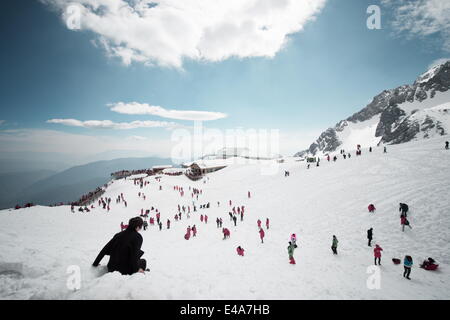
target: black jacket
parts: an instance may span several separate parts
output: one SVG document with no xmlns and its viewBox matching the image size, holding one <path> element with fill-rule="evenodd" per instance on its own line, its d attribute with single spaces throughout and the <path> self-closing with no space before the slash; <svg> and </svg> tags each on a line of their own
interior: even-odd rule
<svg viewBox="0 0 450 320">
<path fill-rule="evenodd" d="M 115 235 L 105 246 L 100 252 L 93 264 L 94 266 L 98 266 L 100 262 L 105 255 L 109 255 L 110 259 L 107 266 L 109 272 L 119 271 L 122 275 L 130 275 L 139 271 L 139 261 L 144 252 L 140 250 L 143 240 L 142 236 L 136 231 L 127 229 Z"/>
<path fill-rule="evenodd" d="M 372 239 L 372 234 L 373 234 L 371 229 L 367 230 L 367 237 L 368 239 Z"/>
</svg>

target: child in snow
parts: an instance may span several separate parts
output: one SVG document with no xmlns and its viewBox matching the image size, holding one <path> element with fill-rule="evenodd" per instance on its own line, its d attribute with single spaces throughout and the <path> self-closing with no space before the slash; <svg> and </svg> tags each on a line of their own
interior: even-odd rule
<svg viewBox="0 0 450 320">
<path fill-rule="evenodd" d="M 412 257 L 408 255 L 406 255 L 404 259 L 404 270 L 403 277 L 408 278 L 406 279 L 411 280 L 409 276 L 410 276 L 411 270 L 413 263 Z"/>
<path fill-rule="evenodd" d="M 409 226 L 412 230 L 412 227 L 411 227 L 409 222 L 403 214 L 400 219 L 401 219 L 402 231 L 404 232 L 405 225 Z"/>
<path fill-rule="evenodd" d="M 297 248 L 296 241 L 297 241 L 296 234 L 292 234 L 291 236 L 291 240 L 290 242 L 292 243 L 295 248 Z"/>
<path fill-rule="evenodd" d="M 265 235 L 264 231 L 261 227 L 259 230 L 259 232 L 261 240 L 262 244 L 263 243 L 263 239 Z"/>
<path fill-rule="evenodd" d="M 374 257 L 375 265 L 377 265 L 377 258 L 378 260 L 378 265 L 381 265 L 380 260 L 381 262 L 381 251 L 383 251 L 383 250 L 377 243 L 374 249 Z"/>
<path fill-rule="evenodd" d="M 294 251 L 297 246 L 295 245 L 291 242 L 289 242 L 289 246 L 287 247 L 289 258 L 290 265 L 291 264 L 296 264 L 295 260 L 293 256 Z"/>
<path fill-rule="evenodd" d="M 338 240 L 334 234 L 333 236 L 332 244 L 331 248 L 333 252 L 333 254 L 337 255 L 338 254 L 337 252 Z"/>
</svg>

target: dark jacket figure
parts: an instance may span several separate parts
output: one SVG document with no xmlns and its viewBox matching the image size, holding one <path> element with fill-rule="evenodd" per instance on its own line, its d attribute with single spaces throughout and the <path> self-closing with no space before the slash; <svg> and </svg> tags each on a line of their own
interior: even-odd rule
<svg viewBox="0 0 450 320">
<path fill-rule="evenodd" d="M 368 246 L 371 246 L 371 242 L 373 237 L 373 228 L 369 228 L 371 229 L 367 230 Z"/>
<path fill-rule="evenodd" d="M 449 148 L 449 141 L 446 141 L 445 144 L 445 149 L 448 150 Z"/>
<path fill-rule="evenodd" d="M 406 218 L 407 217 L 407 213 L 409 209 L 408 205 L 404 203 L 400 203 L 399 206 L 399 213 L 400 211 L 402 216 L 403 214 Z"/>
<path fill-rule="evenodd" d="M 333 235 L 333 239 L 331 249 L 332 247 L 333 254 L 336 254 L 337 256 L 337 251 L 338 241 L 335 235 Z"/>
<path fill-rule="evenodd" d="M 104 247 L 100 252 L 93 264 L 96 268 L 105 255 L 109 255 L 110 257 L 107 267 L 109 272 L 119 271 L 122 275 L 130 275 L 137 272 L 144 271 L 146 267 L 146 262 L 144 259 L 140 259 L 144 252 L 140 250 L 142 245 L 143 239 L 141 235 L 137 232 L 143 227 L 143 221 L 140 217 L 130 219 L 127 229 L 115 235 Z"/>
<path fill-rule="evenodd" d="M 236 226 L 237 219 L 235 215 L 234 214 L 233 219 L 234 225 Z"/>
</svg>

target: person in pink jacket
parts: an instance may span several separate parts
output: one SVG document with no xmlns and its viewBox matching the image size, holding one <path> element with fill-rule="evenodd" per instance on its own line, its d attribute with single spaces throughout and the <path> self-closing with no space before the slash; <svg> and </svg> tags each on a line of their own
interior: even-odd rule
<svg viewBox="0 0 450 320">
<path fill-rule="evenodd" d="M 205 222 L 206 224 L 208 220 L 208 216 L 206 214 L 204 218 Z"/>
<path fill-rule="evenodd" d="M 374 255 L 375 265 L 377 265 L 377 258 L 378 260 L 378 265 L 381 265 L 380 260 L 381 262 L 381 251 L 383 251 L 383 250 L 377 243 L 374 249 Z"/>
<path fill-rule="evenodd" d="M 258 228 L 261 228 L 261 221 L 259 218 L 257 221 Z"/>
<path fill-rule="evenodd" d="M 264 231 L 261 227 L 259 230 L 259 232 L 261 240 L 262 244 L 263 243 L 263 239 L 265 235 Z"/>
<path fill-rule="evenodd" d="M 201 214 L 200 219 L 201 222 L 203 222 L 203 214 Z"/>
<path fill-rule="evenodd" d="M 237 250 L 237 254 L 240 256 L 244 256 L 244 250 L 245 249 L 241 248 L 241 246 L 238 246 L 236 250 Z"/>
</svg>

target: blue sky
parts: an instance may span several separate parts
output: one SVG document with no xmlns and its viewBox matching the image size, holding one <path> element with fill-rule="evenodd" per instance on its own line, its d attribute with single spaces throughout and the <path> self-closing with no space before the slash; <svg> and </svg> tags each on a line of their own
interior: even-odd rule
<svg viewBox="0 0 450 320">
<path fill-rule="evenodd" d="M 449 56 L 442 33 L 414 34 L 405 29 L 398 33 L 392 25 L 396 21 L 395 10 L 388 1 L 328 0 L 314 15 L 316 19 L 304 23 L 303 30 L 289 34 L 287 43 L 271 57 L 227 57 L 216 61 L 212 58 L 194 59 L 182 58 L 182 66 L 161 65 L 157 62 L 150 66 L 136 60 L 127 65 L 118 57 L 110 57 L 98 42 L 99 33 L 88 29 L 74 31 L 67 28 L 58 10 L 59 0 L 54 0 L 56 5 L 21 0 L 8 2 L 0 13 L 0 36 L 2 40 L 0 55 L 0 121 L 0 148 L 4 151 L 39 151 L 58 152 L 60 148 L 50 140 L 41 141 L 48 144 L 44 150 L 36 149 L 37 144 L 24 133 L 32 133 L 35 140 L 43 132 L 42 139 L 61 134 L 70 134 L 67 151 L 84 149 L 79 142 L 70 143 L 77 135 L 109 138 L 101 150 L 116 149 L 113 145 L 105 146 L 115 139 L 122 140 L 137 136 L 155 141 L 154 147 L 150 147 L 155 154 L 167 155 L 167 150 L 156 151 L 164 142 L 170 140 L 171 130 L 161 127 L 123 130 L 68 126 L 63 124 L 47 123 L 48 119 L 107 120 L 115 122 L 148 121 L 165 121 L 190 126 L 192 121 L 137 114 L 124 114 L 113 112 L 107 104 L 136 102 L 180 111 L 189 110 L 224 113 L 228 117 L 205 122 L 205 126 L 223 130 L 231 128 L 279 129 L 282 137 L 287 137 L 280 150 L 288 155 L 308 146 L 321 131 L 361 109 L 377 94 L 386 89 L 413 82 L 433 61 Z M 369 30 L 366 25 L 367 16 L 366 9 L 371 3 L 381 6 L 381 30 Z M 15 140 L 15 135 L 24 137 Z"/>
</svg>

